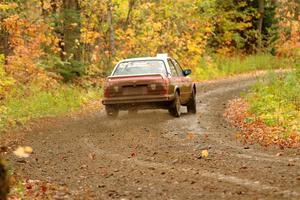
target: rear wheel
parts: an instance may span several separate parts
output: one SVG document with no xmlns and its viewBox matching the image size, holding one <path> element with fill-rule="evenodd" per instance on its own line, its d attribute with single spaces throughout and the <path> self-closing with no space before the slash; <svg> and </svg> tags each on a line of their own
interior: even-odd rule
<svg viewBox="0 0 300 200">
<path fill-rule="evenodd" d="M 172 104 L 169 109 L 169 113 L 173 116 L 176 117 L 180 117 L 181 113 L 181 106 L 180 97 L 177 91 L 175 94 L 175 97 L 172 103 Z"/>
<path fill-rule="evenodd" d="M 188 113 L 196 114 L 197 110 L 196 101 L 196 92 L 193 90 L 191 99 L 189 101 L 187 105 L 187 109 Z"/>
<path fill-rule="evenodd" d="M 114 118 L 116 118 L 118 116 L 119 112 L 119 108 L 117 106 L 113 105 L 106 105 L 105 108 L 107 115 L 108 116 Z"/>
</svg>

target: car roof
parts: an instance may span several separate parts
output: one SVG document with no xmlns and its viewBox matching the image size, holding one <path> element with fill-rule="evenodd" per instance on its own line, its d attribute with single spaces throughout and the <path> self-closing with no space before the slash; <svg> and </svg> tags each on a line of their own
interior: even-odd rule
<svg viewBox="0 0 300 200">
<path fill-rule="evenodd" d="M 165 61 L 169 58 L 171 57 L 138 57 L 136 58 L 131 58 L 122 60 L 119 62 L 124 62 L 137 61 L 152 60 L 161 60 Z"/>
</svg>

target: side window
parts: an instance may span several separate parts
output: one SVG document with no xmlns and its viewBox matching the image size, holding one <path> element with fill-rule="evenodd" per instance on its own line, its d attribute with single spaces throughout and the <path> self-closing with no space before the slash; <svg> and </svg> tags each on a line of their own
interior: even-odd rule
<svg viewBox="0 0 300 200">
<path fill-rule="evenodd" d="M 173 63 L 170 59 L 168 59 L 168 63 L 171 71 L 171 75 L 174 76 L 178 76 L 177 70 L 176 69 Z"/>
<path fill-rule="evenodd" d="M 176 60 L 173 59 L 172 61 L 174 64 L 176 70 L 179 76 L 184 76 L 183 71 L 179 64 Z"/>
</svg>

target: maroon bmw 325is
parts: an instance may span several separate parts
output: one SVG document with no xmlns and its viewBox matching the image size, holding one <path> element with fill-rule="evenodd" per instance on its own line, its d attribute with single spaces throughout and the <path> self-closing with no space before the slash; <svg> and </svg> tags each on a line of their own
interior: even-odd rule
<svg viewBox="0 0 300 200">
<path fill-rule="evenodd" d="M 104 98 L 102 102 L 105 106 L 106 111 L 108 116 L 114 117 L 118 116 L 119 110 L 127 110 L 130 112 L 136 112 L 140 109 L 153 109 L 157 108 L 162 109 L 168 109 L 170 114 L 176 117 L 180 117 L 181 113 L 181 106 L 186 106 L 189 113 L 196 114 L 196 85 L 188 75 L 192 74 L 190 69 L 183 70 L 178 62 L 170 57 L 166 54 L 159 54 L 155 57 L 146 57 L 127 59 L 121 61 L 117 64 L 112 73 L 107 79 L 104 86 Z"/>
</svg>

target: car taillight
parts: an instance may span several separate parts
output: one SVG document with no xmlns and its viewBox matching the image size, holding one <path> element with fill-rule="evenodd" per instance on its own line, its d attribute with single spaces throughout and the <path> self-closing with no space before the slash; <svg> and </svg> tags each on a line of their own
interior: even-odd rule
<svg viewBox="0 0 300 200">
<path fill-rule="evenodd" d="M 110 97 L 110 93 L 108 88 L 105 88 L 104 91 L 104 97 Z"/>
<path fill-rule="evenodd" d="M 109 90 L 110 88 L 109 79 L 108 82 L 107 81 L 104 85 L 104 97 L 110 97 L 110 91 Z"/>
<path fill-rule="evenodd" d="M 169 94 L 168 93 L 168 88 L 166 86 L 162 88 L 164 89 L 161 91 L 162 96 L 163 95 Z"/>
</svg>

